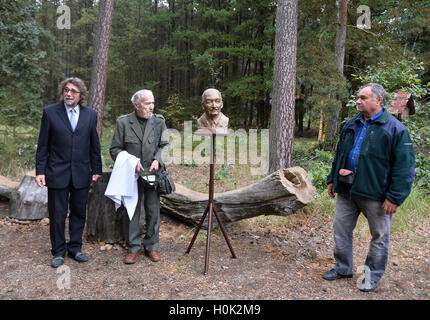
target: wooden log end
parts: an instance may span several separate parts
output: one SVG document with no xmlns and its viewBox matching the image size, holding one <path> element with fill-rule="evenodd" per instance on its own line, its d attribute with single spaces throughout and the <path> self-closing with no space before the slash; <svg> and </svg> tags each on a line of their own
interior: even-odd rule
<svg viewBox="0 0 430 320">
<path fill-rule="evenodd" d="M 298 200 L 304 204 L 308 204 L 314 201 L 317 194 L 316 188 L 313 185 L 306 172 L 303 168 L 299 167 L 292 167 L 290 168 L 282 169 L 278 171 L 279 178 L 284 187 L 292 194 L 296 196 Z"/>
</svg>

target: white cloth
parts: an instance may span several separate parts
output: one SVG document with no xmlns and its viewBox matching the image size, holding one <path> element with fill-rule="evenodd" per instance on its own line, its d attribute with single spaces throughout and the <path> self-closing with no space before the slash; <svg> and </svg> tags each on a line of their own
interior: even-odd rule
<svg viewBox="0 0 430 320">
<path fill-rule="evenodd" d="M 115 202 L 115 210 L 117 210 L 123 203 L 127 211 L 130 221 L 132 220 L 138 201 L 138 190 L 137 181 L 139 176 L 135 171 L 136 165 L 141 160 L 125 151 L 121 151 L 117 157 L 104 195 Z"/>
</svg>

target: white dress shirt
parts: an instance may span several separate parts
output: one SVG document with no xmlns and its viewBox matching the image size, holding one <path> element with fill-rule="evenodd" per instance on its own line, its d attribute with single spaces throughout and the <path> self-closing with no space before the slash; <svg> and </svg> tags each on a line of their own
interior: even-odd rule
<svg viewBox="0 0 430 320">
<path fill-rule="evenodd" d="M 78 104 L 75 108 L 74 106 L 75 111 L 76 123 L 78 123 L 80 112 L 80 107 Z M 74 109 L 70 107 L 69 107 L 64 103 L 69 120 L 70 121 L 71 114 L 70 110 Z"/>
</svg>

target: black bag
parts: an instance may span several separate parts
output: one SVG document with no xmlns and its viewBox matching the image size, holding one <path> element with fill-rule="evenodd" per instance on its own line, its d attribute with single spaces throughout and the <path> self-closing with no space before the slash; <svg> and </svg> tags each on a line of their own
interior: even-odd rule
<svg viewBox="0 0 430 320">
<path fill-rule="evenodd" d="M 339 172 L 339 181 L 346 184 L 351 185 L 353 184 L 354 180 L 354 172 L 346 169 L 341 169 Z"/>
<path fill-rule="evenodd" d="M 157 186 L 159 195 L 160 194 L 169 194 L 173 192 L 175 192 L 176 189 L 173 180 L 164 167 L 163 170 L 160 170 L 159 175 L 159 181 Z"/>
<path fill-rule="evenodd" d="M 166 170 L 165 166 L 163 165 L 159 170 L 158 174 L 159 178 L 158 184 L 157 185 L 157 189 L 159 194 L 170 194 L 176 191 L 175 185 L 173 180 Z M 156 118 L 154 114 L 153 119 L 154 141 L 155 144 L 154 157 L 158 151 L 158 141 L 156 133 Z"/>
</svg>

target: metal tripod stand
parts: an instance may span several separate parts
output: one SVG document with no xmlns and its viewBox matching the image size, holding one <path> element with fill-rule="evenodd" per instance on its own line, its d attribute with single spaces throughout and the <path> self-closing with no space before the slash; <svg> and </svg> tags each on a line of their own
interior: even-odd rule
<svg viewBox="0 0 430 320">
<path fill-rule="evenodd" d="M 207 215 L 209 212 L 206 244 L 205 261 L 204 275 L 208 274 L 209 265 L 210 243 L 211 236 L 213 224 L 213 215 L 214 213 L 232 255 L 232 258 L 236 258 L 236 255 L 232 247 L 221 219 L 217 211 L 216 207 L 214 203 L 214 164 L 215 142 L 215 136 L 227 136 L 229 133 L 224 133 L 216 132 L 208 130 L 199 130 L 194 134 L 205 136 L 211 136 L 211 147 L 210 166 L 209 189 L 209 197 L 208 204 L 201 219 L 199 223 L 189 246 L 186 252 L 187 255 L 192 247 L 200 230 Z"/>
</svg>

